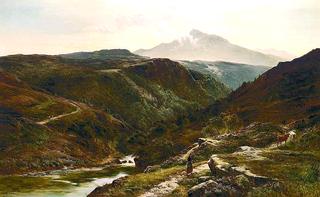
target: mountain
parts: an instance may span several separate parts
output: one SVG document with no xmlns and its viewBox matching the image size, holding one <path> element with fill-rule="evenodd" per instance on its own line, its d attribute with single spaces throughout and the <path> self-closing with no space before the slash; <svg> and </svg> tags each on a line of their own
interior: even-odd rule
<svg viewBox="0 0 320 197">
<path fill-rule="evenodd" d="M 4 173 L 11 173 L 16 170 L 23 171 L 52 169 L 67 166 L 85 166 L 93 163 L 98 164 L 104 161 L 109 161 L 122 154 L 137 153 L 140 149 L 153 150 L 147 146 L 161 150 L 169 145 L 172 152 L 164 151 L 156 155 L 141 157 L 151 162 L 163 159 L 174 152 L 179 151 L 197 137 L 198 131 L 182 129 L 195 119 L 194 113 L 207 107 L 217 100 L 226 96 L 230 91 L 225 85 L 213 78 L 194 71 L 190 71 L 177 62 L 166 59 L 150 59 L 138 58 L 125 51 L 105 51 L 101 57 L 95 59 L 97 52 L 87 53 L 82 58 L 81 53 L 73 57 L 42 55 L 16 55 L 0 57 L 0 70 L 7 74 L 0 77 L 3 81 L 0 93 L 2 99 L 0 103 L 2 116 L 0 124 L 1 130 L 1 146 L 0 169 L 11 168 Z M 181 137 L 180 142 L 172 143 L 179 136 L 184 136 L 184 132 L 189 132 L 185 137 Z M 119 52 L 126 57 L 119 59 Z M 23 146 L 31 147 L 23 150 Z"/>
<path fill-rule="evenodd" d="M 208 119 L 199 119 L 204 127 L 201 131 L 201 138 L 179 153 L 165 161 L 152 166 L 148 166 L 143 173 L 135 174 L 95 189 L 89 196 L 189 196 L 193 197 L 204 196 L 317 196 L 320 190 L 319 186 L 320 124 L 320 49 L 316 49 L 305 55 L 290 62 L 284 62 L 266 72 L 252 82 L 245 83 L 225 99 L 214 103 L 214 107 L 211 112 L 217 112 Z M 188 171 L 193 165 L 191 176 L 186 173 L 186 162 Z M 165 152 L 171 152 L 170 146 L 168 146 Z M 153 151 L 149 154 L 158 154 L 158 151 Z M 181 136 L 174 141 L 180 140 Z"/>
<path fill-rule="evenodd" d="M 248 124 L 255 121 L 264 122 L 270 122 L 287 124 L 291 123 L 294 124 L 311 125 L 320 121 L 320 49 L 316 49 L 301 57 L 288 62 L 284 62 L 280 63 L 275 67 L 266 72 L 253 82 L 244 84 L 228 97 L 224 111 L 230 113 L 237 114 L 244 123 Z"/>
<path fill-rule="evenodd" d="M 282 59 L 276 56 L 268 55 L 239 46 L 231 43 L 227 40 L 219 36 L 215 35 L 211 35 L 201 32 L 197 30 L 192 30 L 189 37 L 184 38 L 167 43 L 163 43 L 150 49 L 141 49 L 134 52 L 135 53 L 142 56 L 154 57 L 163 57 L 178 60 L 197 60 L 216 61 L 239 62 L 237 63 L 270 66 L 274 66 L 280 61 L 282 61 Z"/>
<path fill-rule="evenodd" d="M 190 70 L 193 70 L 201 73 L 205 75 L 210 75 L 220 81 L 233 90 L 234 90 L 241 86 L 245 82 L 253 81 L 255 79 L 260 75 L 269 69 L 269 67 L 251 65 L 245 64 L 241 64 L 229 62 L 222 62 L 216 61 L 218 62 L 200 61 L 178 61 L 183 65 Z"/>
<path fill-rule="evenodd" d="M 109 49 L 111 50 L 104 49 L 106 50 L 102 50 L 90 52 L 78 52 L 66 54 L 61 54 L 60 56 L 65 58 L 74 59 L 79 59 L 83 60 L 87 59 L 96 60 L 119 60 L 138 59 L 142 59 L 144 58 L 140 56 L 132 53 L 128 50 L 124 49 Z"/>
</svg>

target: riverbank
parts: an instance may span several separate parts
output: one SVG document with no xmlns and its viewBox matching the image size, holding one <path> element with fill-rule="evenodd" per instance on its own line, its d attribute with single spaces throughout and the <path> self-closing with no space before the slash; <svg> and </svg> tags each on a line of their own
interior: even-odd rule
<svg viewBox="0 0 320 197">
<path fill-rule="evenodd" d="M 66 167 L 62 169 L 44 171 L 40 172 L 32 172 L 19 175 L 4 175 L 0 176 L 0 196 L 11 196 L 15 197 L 34 196 L 71 197 L 85 197 L 97 187 L 103 186 L 111 183 L 115 180 L 130 175 L 135 174 L 138 172 L 135 167 L 133 155 L 128 155 L 111 164 L 91 167 L 71 168 Z"/>
<path fill-rule="evenodd" d="M 72 197 L 76 197 L 87 196 L 91 192 L 97 187 L 112 183 L 114 180 L 133 174 L 137 172 L 134 167 L 127 167 L 119 165 L 120 166 L 110 166 L 103 168 L 88 168 L 68 170 L 60 170 L 52 171 L 49 173 L 43 174 L 7 176 L 0 176 L 0 195 L 7 196 L 39 196 Z"/>
</svg>

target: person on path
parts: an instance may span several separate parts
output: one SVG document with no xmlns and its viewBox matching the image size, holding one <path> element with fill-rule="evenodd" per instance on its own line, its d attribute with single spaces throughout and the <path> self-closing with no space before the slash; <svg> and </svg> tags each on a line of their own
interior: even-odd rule
<svg viewBox="0 0 320 197">
<path fill-rule="evenodd" d="M 187 159 L 187 171 L 186 169 L 187 175 L 190 175 L 192 173 L 193 169 L 192 162 L 192 158 L 190 154 Z"/>
</svg>

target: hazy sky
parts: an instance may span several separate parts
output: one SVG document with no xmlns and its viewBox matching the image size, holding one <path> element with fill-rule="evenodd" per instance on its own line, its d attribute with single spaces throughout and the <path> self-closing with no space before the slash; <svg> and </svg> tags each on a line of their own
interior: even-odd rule
<svg viewBox="0 0 320 197">
<path fill-rule="evenodd" d="M 313 48 L 320 47 L 320 0 L 314 0 L 194 0 L 190 1 L 184 0 L 0 0 L 0 55 L 19 53 L 44 53 L 55 54 L 76 51 L 118 48 L 126 48 L 132 50 L 152 47 L 162 42 L 167 42 L 188 34 L 191 29 L 198 29 L 207 33 L 220 35 L 234 43 L 253 49 L 273 49 L 284 50 L 296 55 L 302 55 Z"/>
</svg>

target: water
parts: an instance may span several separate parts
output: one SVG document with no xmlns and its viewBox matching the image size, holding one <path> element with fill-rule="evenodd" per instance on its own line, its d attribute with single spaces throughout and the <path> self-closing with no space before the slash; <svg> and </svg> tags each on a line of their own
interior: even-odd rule
<svg viewBox="0 0 320 197">
<path fill-rule="evenodd" d="M 0 196 L 17 197 L 25 197 L 29 196 L 40 197 L 85 197 L 90 193 L 97 187 L 112 183 L 115 180 L 128 175 L 128 174 L 124 172 L 120 172 L 113 176 L 100 178 L 87 178 L 87 181 L 80 180 L 84 178 L 83 176 L 77 180 L 69 181 L 70 180 L 65 180 L 63 176 L 60 177 L 56 176 L 45 176 L 37 177 L 15 176 L 7 177 L 3 180 L 1 182 L 5 184 L 7 188 L 1 188 L 2 190 Z"/>
<path fill-rule="evenodd" d="M 128 166 L 135 167 L 135 163 L 134 161 L 135 157 L 133 155 L 129 155 L 127 156 L 126 156 L 121 159 L 120 160 L 122 166 Z"/>
<path fill-rule="evenodd" d="M 29 176 L 0 176 L 0 196 L 13 197 L 85 197 L 97 187 L 112 183 L 115 180 L 129 175 L 135 172 L 134 164 L 127 162 L 118 166 L 102 168 L 85 168 L 70 170 L 67 169 L 63 170 L 51 171 L 50 173 L 41 176 L 37 175 Z M 127 156 L 122 159 L 125 160 L 133 160 L 133 156 Z"/>
</svg>

